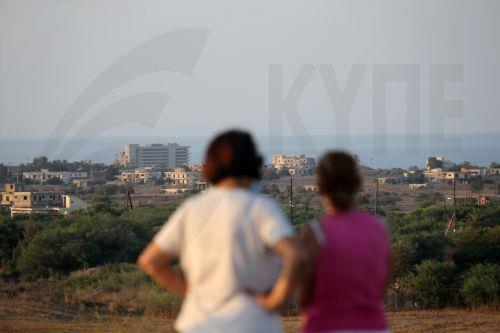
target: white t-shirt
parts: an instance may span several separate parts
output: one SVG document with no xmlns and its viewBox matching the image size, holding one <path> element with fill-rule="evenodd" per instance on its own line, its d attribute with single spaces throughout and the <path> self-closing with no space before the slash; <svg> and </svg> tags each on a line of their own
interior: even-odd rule
<svg viewBox="0 0 500 333">
<path fill-rule="evenodd" d="M 177 210 L 154 238 L 154 243 L 163 250 L 171 254 L 180 255 L 182 268 L 188 284 L 188 291 L 175 326 L 177 330 L 184 332 L 239 332 L 266 333 L 281 332 L 281 325 L 279 316 L 266 311 L 245 291 L 250 290 L 260 293 L 269 292 L 280 273 L 280 259 L 271 249 L 276 242 L 283 238 L 294 234 L 293 228 L 286 220 L 278 206 L 270 199 L 245 189 L 213 187 L 185 201 Z"/>
</svg>

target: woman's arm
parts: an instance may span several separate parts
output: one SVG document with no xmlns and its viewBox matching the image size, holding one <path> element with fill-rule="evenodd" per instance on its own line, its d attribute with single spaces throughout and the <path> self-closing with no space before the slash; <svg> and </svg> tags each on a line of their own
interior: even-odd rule
<svg viewBox="0 0 500 333">
<path fill-rule="evenodd" d="M 319 245 L 310 227 L 306 225 L 302 229 L 299 235 L 300 242 L 305 250 L 306 258 L 305 264 L 303 268 L 302 280 L 297 289 L 297 298 L 299 309 L 302 313 L 309 305 L 313 297 L 314 285 L 313 287 L 314 269 L 319 249 Z"/>
<path fill-rule="evenodd" d="M 182 297 L 185 296 L 187 289 L 187 285 L 183 277 L 173 269 L 172 264 L 173 256 L 160 249 L 156 244 L 152 243 L 147 246 L 138 259 L 138 266 L 151 277 L 154 279 L 156 283 Z"/>
<path fill-rule="evenodd" d="M 305 257 L 301 246 L 297 239 L 290 237 L 285 237 L 277 242 L 273 248 L 273 249 L 283 260 L 283 264 L 281 273 L 270 293 L 266 295 L 258 294 L 255 297 L 262 307 L 269 311 L 278 311 L 301 279 L 301 273 L 303 268 Z"/>
</svg>

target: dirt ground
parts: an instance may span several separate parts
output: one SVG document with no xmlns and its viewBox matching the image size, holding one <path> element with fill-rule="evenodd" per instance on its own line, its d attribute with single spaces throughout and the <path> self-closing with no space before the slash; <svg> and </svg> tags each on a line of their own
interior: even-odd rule
<svg viewBox="0 0 500 333">
<path fill-rule="evenodd" d="M 172 327 L 174 321 L 157 317 L 135 316 L 101 315 L 94 313 L 69 312 L 65 309 L 57 310 L 47 308 L 40 305 L 11 302 L 0 302 L 0 332 L 117 332 L 131 333 L 136 332 L 175 332 Z M 491 310 L 472 311 L 449 309 L 432 311 L 404 311 L 387 313 L 389 318 L 393 332 L 498 332 L 500 328 L 500 312 Z M 300 324 L 299 317 L 283 318 L 284 332 L 299 332 Z"/>
</svg>

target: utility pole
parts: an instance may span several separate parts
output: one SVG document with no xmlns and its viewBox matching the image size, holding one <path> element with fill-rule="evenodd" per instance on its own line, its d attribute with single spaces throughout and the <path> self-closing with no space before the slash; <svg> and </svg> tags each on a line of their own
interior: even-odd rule
<svg viewBox="0 0 500 333">
<path fill-rule="evenodd" d="M 456 176 L 455 174 L 453 181 L 453 215 L 456 216 L 455 213 L 456 215 Z"/>
<path fill-rule="evenodd" d="M 447 194 L 443 193 L 443 221 L 446 225 L 447 221 L 447 220 L 446 203 L 446 195 Z"/>
<path fill-rule="evenodd" d="M 375 215 L 378 215 L 378 199 L 379 183 L 378 178 L 376 178 L 376 183 L 375 200 Z"/>
<path fill-rule="evenodd" d="M 306 198 L 305 207 L 306 223 L 309 221 L 308 214 L 308 201 Z"/>
<path fill-rule="evenodd" d="M 294 178 L 290 177 L 290 219 L 292 226 L 293 224 L 293 179 Z"/>
<path fill-rule="evenodd" d="M 130 192 L 131 191 L 127 190 L 128 201 L 130 206 L 130 210 L 133 210 L 133 206 L 131 198 Z"/>
</svg>

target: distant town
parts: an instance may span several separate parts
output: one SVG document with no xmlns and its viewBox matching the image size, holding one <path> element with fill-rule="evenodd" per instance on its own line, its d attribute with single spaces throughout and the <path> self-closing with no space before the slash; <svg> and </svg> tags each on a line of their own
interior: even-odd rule
<svg viewBox="0 0 500 333">
<path fill-rule="evenodd" d="M 12 216 L 19 214 L 58 214 L 67 215 L 79 210 L 85 210 L 96 195 L 105 194 L 113 197 L 132 209 L 134 205 L 154 204 L 162 201 L 166 197 L 176 198 L 205 190 L 208 185 L 202 177 L 203 165 L 199 163 L 190 163 L 190 147 L 174 143 L 166 144 L 126 144 L 115 163 L 107 165 L 90 161 L 70 162 L 63 160 L 50 161 L 45 157 L 36 157 L 32 162 L 10 166 L 0 165 L 0 181 L 3 187 L 0 193 L 0 209 Z M 500 165 L 494 162 L 488 167 L 479 167 L 467 162 L 457 163 L 445 160 L 441 155 L 427 158 L 424 169 L 414 166 L 407 169 L 372 169 L 362 165 L 365 186 L 360 196 L 366 204 L 373 206 L 375 211 L 384 205 L 403 210 L 413 207 L 410 198 L 415 202 L 432 199 L 436 202 L 440 200 L 452 204 L 459 199 L 472 200 L 477 204 L 483 205 L 498 197 L 500 182 Z M 264 191 L 270 194 L 295 188 L 299 191 L 310 192 L 318 191 L 314 176 L 316 162 L 315 158 L 301 154 L 272 155 L 272 163 L 264 165 L 263 173 Z M 381 195 L 383 191 L 397 193 L 401 196 L 389 200 L 387 196 Z M 282 198 L 284 206 L 287 198 Z"/>
</svg>

